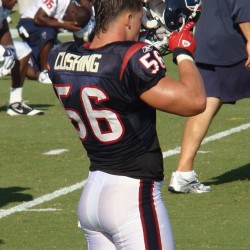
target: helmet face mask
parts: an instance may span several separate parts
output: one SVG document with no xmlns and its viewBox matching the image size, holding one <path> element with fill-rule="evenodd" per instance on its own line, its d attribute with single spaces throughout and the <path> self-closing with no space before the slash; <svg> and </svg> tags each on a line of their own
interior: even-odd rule
<svg viewBox="0 0 250 250">
<path fill-rule="evenodd" d="M 188 21 L 192 21 L 197 22 L 200 16 L 201 12 L 201 0 L 166 0 L 165 2 L 166 6 L 164 14 L 164 19 L 166 28 L 171 32 L 180 30 Z"/>
<path fill-rule="evenodd" d="M 185 24 L 189 21 L 197 22 L 200 16 L 201 12 L 201 0 L 143 0 L 144 2 L 142 23 L 142 27 L 147 32 L 141 32 L 140 40 L 145 41 L 159 49 L 161 55 L 165 55 L 170 53 L 168 46 L 168 41 L 167 37 L 174 31 L 180 31 Z"/>
</svg>

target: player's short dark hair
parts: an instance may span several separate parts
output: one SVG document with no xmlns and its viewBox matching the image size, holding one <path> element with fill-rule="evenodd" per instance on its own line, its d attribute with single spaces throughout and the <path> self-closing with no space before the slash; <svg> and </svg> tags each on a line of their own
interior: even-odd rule
<svg viewBox="0 0 250 250">
<path fill-rule="evenodd" d="M 75 18 L 75 20 L 77 23 L 79 27 L 83 27 L 89 22 L 91 15 L 91 14 L 87 8 L 83 7 L 79 7 L 77 10 Z"/>
<path fill-rule="evenodd" d="M 124 11 L 128 10 L 135 11 L 140 11 L 142 7 L 142 0 L 98 0 L 93 3 L 95 11 L 95 22 L 96 20 L 95 28 L 95 32 L 97 33 L 102 32 L 100 31 L 105 32 L 107 29 L 107 25 L 112 21 Z"/>
<path fill-rule="evenodd" d="M 85 7 L 79 5 L 74 2 L 70 3 L 66 11 L 63 19 L 65 20 L 63 21 L 72 21 L 77 22 L 77 26 L 82 28 L 83 27 L 87 24 L 90 19 L 91 15 L 91 12 Z"/>
</svg>

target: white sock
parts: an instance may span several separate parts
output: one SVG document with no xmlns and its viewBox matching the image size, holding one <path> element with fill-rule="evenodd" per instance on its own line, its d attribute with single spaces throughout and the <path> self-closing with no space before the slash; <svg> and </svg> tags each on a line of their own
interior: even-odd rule
<svg viewBox="0 0 250 250">
<path fill-rule="evenodd" d="M 21 87 L 17 88 L 11 88 L 10 94 L 9 103 L 10 104 L 17 102 L 21 102 L 22 100 L 22 94 L 23 88 Z"/>
<path fill-rule="evenodd" d="M 184 172 L 176 171 L 175 174 L 176 172 L 177 176 L 179 176 L 185 179 L 189 180 L 194 178 L 194 171 Z"/>
</svg>

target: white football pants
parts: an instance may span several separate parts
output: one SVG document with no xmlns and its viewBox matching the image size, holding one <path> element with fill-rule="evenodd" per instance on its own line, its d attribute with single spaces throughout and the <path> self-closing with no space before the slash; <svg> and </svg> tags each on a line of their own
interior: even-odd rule
<svg viewBox="0 0 250 250">
<path fill-rule="evenodd" d="M 174 242 L 171 225 L 168 216 L 166 208 L 162 199 L 160 189 L 163 182 L 144 181 L 127 177 L 112 175 L 99 171 L 90 172 L 82 193 L 78 206 L 78 217 L 82 228 L 87 239 L 89 250 L 174 250 Z"/>
<path fill-rule="evenodd" d="M 26 42 L 23 42 L 14 40 L 13 43 L 16 51 L 17 59 L 20 60 L 27 56 L 27 55 L 31 54 L 32 50 L 31 49 Z"/>
</svg>

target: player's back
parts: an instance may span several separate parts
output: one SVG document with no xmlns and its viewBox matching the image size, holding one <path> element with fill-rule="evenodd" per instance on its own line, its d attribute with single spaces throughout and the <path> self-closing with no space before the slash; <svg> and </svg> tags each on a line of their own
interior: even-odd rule
<svg viewBox="0 0 250 250">
<path fill-rule="evenodd" d="M 92 50 L 82 46 L 78 43 L 67 43 L 52 50 L 49 57 L 50 75 L 55 91 L 60 99 L 68 115 L 79 134 L 79 136 L 90 158 L 92 170 L 101 170 L 115 174 L 122 174 L 135 177 L 143 175 L 143 165 L 149 164 L 149 169 L 152 160 L 154 164 L 156 171 L 154 178 L 162 179 L 162 162 L 159 144 L 156 137 L 155 124 L 155 110 L 151 108 L 140 100 L 140 94 L 152 86 L 166 73 L 163 69 L 160 75 L 156 75 L 152 68 L 147 69 L 139 62 L 149 47 L 142 43 L 126 42 L 117 42 L 98 49 Z M 145 155 L 151 159 L 145 163 L 141 157 Z M 145 172 L 145 179 L 148 175 L 147 170 Z M 128 167 L 132 169 L 128 175 Z M 150 153 L 150 157 L 146 154 Z"/>
</svg>

